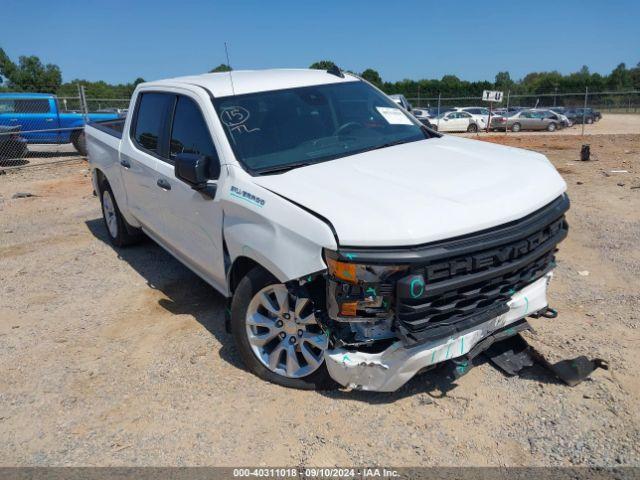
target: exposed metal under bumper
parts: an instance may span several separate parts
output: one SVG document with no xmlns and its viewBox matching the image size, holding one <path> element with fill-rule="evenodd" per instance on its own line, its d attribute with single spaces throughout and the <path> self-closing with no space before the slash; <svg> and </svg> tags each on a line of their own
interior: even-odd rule
<svg viewBox="0 0 640 480">
<path fill-rule="evenodd" d="M 367 353 L 347 350 L 343 348 L 326 351 L 325 360 L 331 377 L 340 384 L 347 387 L 363 390 L 389 392 L 397 390 L 421 370 L 429 366 L 464 355 L 470 351 L 476 344 L 496 330 L 503 328 L 547 306 L 546 292 L 548 283 L 552 275 L 551 271 L 530 285 L 515 293 L 508 303 L 509 311 L 480 325 L 462 332 L 458 335 L 409 348 L 404 347 L 401 341 L 397 341 L 381 353 Z"/>
</svg>

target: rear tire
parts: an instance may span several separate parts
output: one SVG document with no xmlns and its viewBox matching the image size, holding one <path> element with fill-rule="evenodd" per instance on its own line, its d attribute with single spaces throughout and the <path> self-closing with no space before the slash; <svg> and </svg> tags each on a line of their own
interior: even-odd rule
<svg viewBox="0 0 640 480">
<path fill-rule="evenodd" d="M 296 332 L 281 332 L 272 337 L 272 332 L 277 332 L 276 326 L 281 314 L 273 314 L 261 307 L 263 313 L 257 314 L 258 310 L 254 310 L 256 304 L 262 304 L 260 295 L 269 291 L 271 287 L 282 291 L 287 288 L 264 269 L 256 267 L 241 279 L 234 293 L 231 304 L 231 330 L 240 356 L 247 369 L 262 379 L 285 387 L 309 390 L 324 390 L 336 388 L 337 384 L 330 378 L 324 359 L 320 359 L 321 364 L 313 369 L 313 364 L 307 364 L 312 373 L 287 376 L 289 369 L 288 361 L 290 349 L 305 348 L 304 337 L 298 337 Z M 257 315 L 266 326 L 260 327 L 248 322 L 250 311 L 255 311 Z M 271 361 L 271 355 L 276 351 L 275 368 L 271 368 L 266 365 L 265 356 Z M 301 316 L 289 312 L 290 304 L 285 310 L 288 318 L 299 321 Z M 270 340 L 263 340 L 262 348 L 257 345 L 256 338 L 268 335 Z M 314 331 L 321 332 L 320 327 L 314 327 L 309 323 L 299 327 L 307 333 L 307 326 L 312 327 Z M 287 302 L 293 301 L 296 306 L 299 299 L 289 295 Z M 283 326 L 280 320 L 280 329 L 289 329 L 288 324 L 293 320 L 284 320 L 288 323 Z M 290 336 L 296 339 L 300 338 L 299 343 L 289 344 Z M 303 356 L 300 352 L 295 364 L 299 366 Z M 264 355 L 262 361 L 258 357 L 259 353 Z M 260 347 L 263 352 L 257 352 Z M 292 373 L 297 371 L 292 368 Z M 254 334 L 252 329 L 256 329 Z"/>
<path fill-rule="evenodd" d="M 84 131 L 79 131 L 81 132 L 74 133 L 71 139 L 71 141 L 74 147 L 81 155 L 86 157 L 87 153 L 86 140 Z"/>
<path fill-rule="evenodd" d="M 512 132 L 516 132 L 516 133 L 521 131 L 521 125 L 518 123 L 514 123 L 511 128 Z"/>
<path fill-rule="evenodd" d="M 477 124 L 470 124 L 467 129 L 467 132 L 472 133 L 476 133 L 478 132 L 478 128 Z"/>
<path fill-rule="evenodd" d="M 589 117 L 587 118 L 586 119 L 586 124 L 593 124 L 593 118 Z"/>
<path fill-rule="evenodd" d="M 108 182 L 104 181 L 100 187 L 100 196 L 104 221 L 110 241 L 114 246 L 121 248 L 138 242 L 142 236 L 142 232 L 128 224 L 122 215 L 117 204 L 112 190 Z"/>
</svg>

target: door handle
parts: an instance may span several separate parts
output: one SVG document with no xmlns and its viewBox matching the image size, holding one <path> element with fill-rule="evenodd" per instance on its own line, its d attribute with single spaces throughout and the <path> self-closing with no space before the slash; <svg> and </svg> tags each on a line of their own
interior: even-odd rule
<svg viewBox="0 0 640 480">
<path fill-rule="evenodd" d="M 54 120 L 51 118 L 46 118 L 45 121 L 47 122 L 51 122 Z"/>
<path fill-rule="evenodd" d="M 166 180 L 162 178 L 161 178 L 157 180 L 157 186 L 164 190 L 171 190 L 171 184 Z"/>
<path fill-rule="evenodd" d="M 132 167 L 131 166 L 128 160 L 122 159 L 120 161 L 121 166 L 128 169 L 128 168 Z"/>
<path fill-rule="evenodd" d="M 17 118 L 13 118 L 9 120 L 13 122 L 15 122 L 19 120 Z"/>
</svg>

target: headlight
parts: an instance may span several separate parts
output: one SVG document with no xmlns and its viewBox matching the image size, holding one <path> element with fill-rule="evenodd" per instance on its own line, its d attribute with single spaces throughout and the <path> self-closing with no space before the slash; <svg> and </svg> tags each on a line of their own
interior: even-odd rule
<svg viewBox="0 0 640 480">
<path fill-rule="evenodd" d="M 338 321 L 342 317 L 358 317 L 358 320 L 365 321 L 377 318 L 388 317 L 394 302 L 394 277 L 396 273 L 406 270 L 407 266 L 389 265 L 373 265 L 341 260 L 336 252 L 325 250 L 325 258 L 328 268 L 327 303 L 330 316 Z M 343 320 L 352 321 L 356 318 L 344 318 Z"/>
<path fill-rule="evenodd" d="M 354 284 L 360 284 L 374 282 L 379 282 L 399 271 L 406 269 L 406 266 L 388 265 L 379 265 L 361 264 L 350 261 L 338 260 L 338 256 L 337 252 L 326 250 L 324 252 L 325 258 L 328 268 L 329 275 L 337 279 Z"/>
</svg>

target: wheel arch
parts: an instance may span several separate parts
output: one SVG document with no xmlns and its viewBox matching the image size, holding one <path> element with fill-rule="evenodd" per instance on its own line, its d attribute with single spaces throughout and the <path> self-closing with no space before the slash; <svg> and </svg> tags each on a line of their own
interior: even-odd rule
<svg viewBox="0 0 640 480">
<path fill-rule="evenodd" d="M 247 256 L 240 256 L 233 260 L 226 274 L 227 279 L 227 283 L 230 296 L 232 296 L 240 281 L 246 276 L 248 272 L 257 267 L 275 277 L 275 275 L 257 261 Z"/>
</svg>

